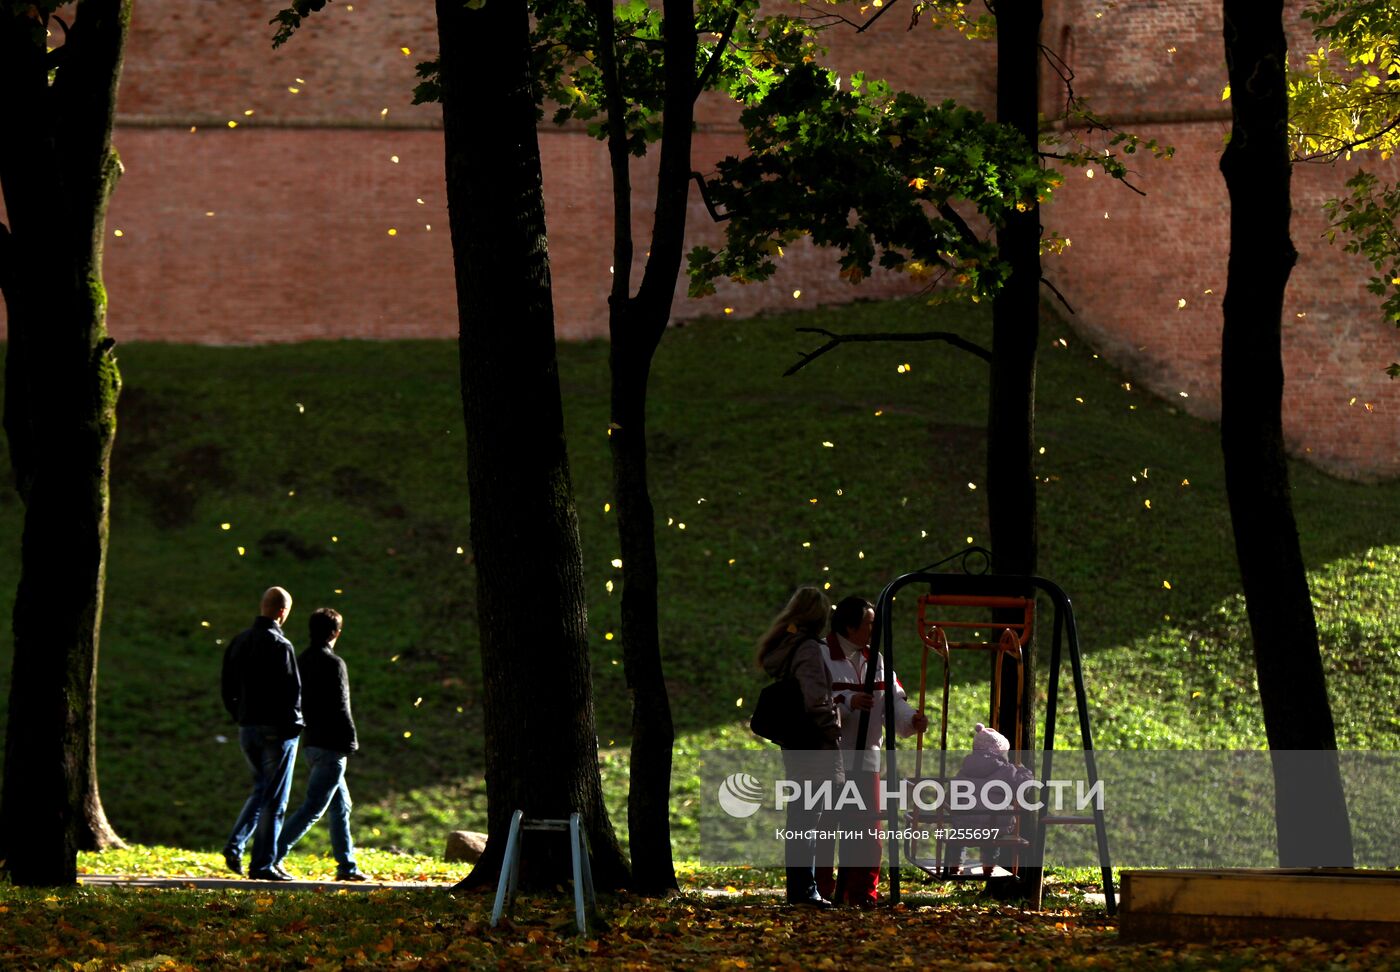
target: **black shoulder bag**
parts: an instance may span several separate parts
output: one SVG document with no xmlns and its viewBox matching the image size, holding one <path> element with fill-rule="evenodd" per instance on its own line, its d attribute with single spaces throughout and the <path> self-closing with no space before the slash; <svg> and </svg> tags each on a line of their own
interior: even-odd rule
<svg viewBox="0 0 1400 972">
<path fill-rule="evenodd" d="M 817 748 L 816 731 L 806 707 L 805 699 L 800 682 L 791 672 L 792 660 L 803 642 L 799 642 L 791 648 L 778 676 L 761 690 L 750 721 L 750 729 L 760 737 L 791 749 Z"/>
</svg>

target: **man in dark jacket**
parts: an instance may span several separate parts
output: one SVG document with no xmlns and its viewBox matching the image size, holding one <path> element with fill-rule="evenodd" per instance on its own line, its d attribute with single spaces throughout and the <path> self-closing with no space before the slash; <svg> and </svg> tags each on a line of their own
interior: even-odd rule
<svg viewBox="0 0 1400 972">
<path fill-rule="evenodd" d="M 224 706 L 240 727 L 240 745 L 252 771 L 252 791 L 242 809 L 223 852 L 227 866 L 236 873 L 242 873 L 242 852 L 251 834 L 253 839 L 249 876 L 261 880 L 291 881 L 291 877 L 276 866 L 276 849 L 289 794 L 299 735 L 302 729 L 301 682 L 294 649 L 280 628 L 291 611 L 292 597 L 282 587 L 271 587 L 263 594 L 260 613 L 251 627 L 233 638 L 224 655 L 221 685 Z"/>
<path fill-rule="evenodd" d="M 346 759 L 359 748 L 351 709 L 347 667 L 333 649 L 342 629 L 342 616 L 331 608 L 319 608 L 309 618 L 310 647 L 299 656 L 306 724 L 302 745 L 311 764 L 307 796 L 283 828 L 278 847 L 278 864 L 329 808 L 330 841 L 337 864 L 337 881 L 366 881 L 366 876 L 357 867 L 349 825 L 352 803 L 345 779 Z"/>
</svg>

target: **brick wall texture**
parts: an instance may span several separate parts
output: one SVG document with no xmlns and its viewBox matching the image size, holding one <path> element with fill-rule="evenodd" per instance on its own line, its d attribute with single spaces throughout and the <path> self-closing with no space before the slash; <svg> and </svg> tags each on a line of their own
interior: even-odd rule
<svg viewBox="0 0 1400 972">
<path fill-rule="evenodd" d="M 440 110 L 409 104 L 416 63 L 437 53 L 432 5 L 421 0 L 336 0 L 281 49 L 271 50 L 269 21 L 281 0 L 140 0 L 120 89 L 117 146 L 126 168 L 109 213 L 106 259 L 111 331 L 118 339 L 240 344 L 331 338 L 451 337 L 457 324 L 443 179 Z M 1073 241 L 1063 255 L 1047 258 L 1046 274 L 1073 304 L 1078 331 L 1139 382 L 1204 417 L 1217 415 L 1221 308 L 1227 252 L 1227 196 L 1216 165 L 1229 124 L 1218 0 L 1047 0 L 1043 38 L 1073 74 L 1073 86 L 1100 114 L 1177 147 L 1172 160 L 1138 159 L 1132 179 L 1142 197 L 1096 172 L 1074 171 L 1043 216 L 1046 227 Z M 1400 383 L 1385 378 L 1383 365 L 1400 358 L 1400 332 L 1380 318 L 1375 297 L 1364 291 L 1365 265 L 1325 242 L 1322 206 L 1355 167 L 1297 166 L 1295 170 L 1293 239 L 1301 255 L 1290 282 L 1285 316 L 1286 434 L 1294 452 L 1340 475 L 1366 479 L 1400 475 Z M 540 128 L 558 335 L 566 340 L 605 337 L 610 265 L 611 210 L 606 154 L 583 130 Z M 895 9 L 864 34 L 832 29 L 830 63 L 843 73 L 858 69 L 936 100 L 950 97 L 990 113 L 995 99 L 993 45 L 908 25 L 908 13 Z M 908 280 L 881 275 L 854 288 L 836 278 L 833 254 L 791 247 L 776 278 L 765 285 L 727 286 L 700 302 L 677 296 L 675 318 L 778 309 L 910 293 Z M 731 107 L 709 97 L 701 103 L 693 166 L 702 172 L 743 145 Z M 650 160 L 640 160 L 633 172 L 638 277 L 652 209 Z M 690 243 L 715 242 L 720 235 L 692 189 Z M 1064 88 L 1047 65 L 1042 86 L 1047 117 L 1058 114 Z M 1295 19 L 1289 36 L 1299 50 L 1308 48 L 1306 29 Z"/>
</svg>

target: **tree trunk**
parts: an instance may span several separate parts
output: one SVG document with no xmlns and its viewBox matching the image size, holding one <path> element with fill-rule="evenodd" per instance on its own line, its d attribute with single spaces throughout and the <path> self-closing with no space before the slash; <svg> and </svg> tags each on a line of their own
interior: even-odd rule
<svg viewBox="0 0 1400 972">
<path fill-rule="evenodd" d="M 637 295 L 629 294 L 632 256 L 629 156 L 624 125 L 625 109 L 615 62 L 611 2 L 594 0 L 592 6 L 598 26 L 600 62 L 608 83 L 609 148 L 614 193 L 614 281 L 610 297 L 611 449 L 622 568 L 621 628 L 624 669 L 632 699 L 631 758 L 628 804 L 633 889 L 645 893 L 663 893 L 676 888 L 669 824 L 671 766 L 674 730 L 661 655 L 658 615 L 659 598 L 654 519 L 647 478 L 646 403 L 650 364 L 668 323 L 682 257 L 687 212 L 697 44 L 692 0 L 664 0 L 665 94 L 656 204 L 649 255 Z"/>
<path fill-rule="evenodd" d="M 10 323 L 5 392 L 5 425 L 15 483 L 25 508 L 18 589 L 13 612 L 14 652 L 0 809 L 0 838 L 9 875 L 16 884 L 49 886 L 75 883 L 78 848 L 119 843 L 102 810 L 95 777 L 95 688 L 107 545 L 109 464 L 120 379 L 106 331 L 106 298 L 100 274 L 107 202 L 121 168 L 110 143 L 116 92 L 130 10 L 129 0 L 87 0 L 54 56 L 46 54 L 45 24 L 37 8 L 21 6 L 0 11 L 0 174 L 10 226 L 0 237 L 0 275 Z"/>
<path fill-rule="evenodd" d="M 1351 865 L 1351 835 L 1335 752 L 1336 742 L 1311 599 L 1291 505 L 1281 417 L 1284 377 L 1281 353 L 1281 325 L 1285 287 L 1297 255 L 1290 238 L 1290 167 L 1287 140 L 1286 49 L 1281 0 L 1224 0 L 1224 43 L 1231 87 L 1232 133 L 1220 163 L 1230 197 L 1230 244 L 1222 346 L 1222 439 L 1228 499 L 1252 639 L 1268 744 L 1274 752 L 1280 866 Z M 1306 751 L 1311 772 L 1284 771 L 1287 751 Z"/>
<path fill-rule="evenodd" d="M 581 554 L 567 460 L 557 368 L 526 6 L 492 1 L 475 10 L 458 0 L 437 0 L 447 183 L 460 321 L 460 360 L 484 687 L 489 844 L 467 883 L 487 885 L 499 874 L 510 818 L 517 808 L 528 818 L 565 818 L 578 811 L 592 846 L 594 879 L 602 889 L 625 885 L 628 870 L 602 799 L 589 661 Z M 525 837 L 521 886 L 554 887 L 571 875 L 569 849 L 561 836 L 536 833 Z"/>
<path fill-rule="evenodd" d="M 1008 280 L 993 300 L 993 357 L 991 366 L 987 458 L 988 513 L 995 572 L 1003 574 L 1034 575 L 1037 564 L 1037 519 L 1033 454 L 1035 371 L 1039 330 L 1040 226 L 1038 207 L 1033 205 L 1023 211 L 1011 212 L 997 236 L 999 255 L 1011 268 Z M 1038 148 L 1039 34 L 1042 15 L 1041 0 L 999 0 L 992 9 L 997 17 L 997 121 L 1020 132 L 1030 152 Z M 1022 734 L 1015 734 L 1016 682 L 1013 665 L 1005 665 L 997 726 L 1017 749 L 1029 751 L 1034 743 L 1031 719 L 1032 652 L 1025 658 L 1025 692 L 1021 703 Z"/>
<path fill-rule="evenodd" d="M 1031 204 L 1026 210 L 1010 212 L 997 237 L 999 256 L 1011 269 L 1004 286 L 994 297 L 987 450 L 988 515 L 995 573 L 1032 576 L 1037 569 L 1038 529 L 1033 458 L 1036 360 L 1039 335 L 1040 223 L 1038 206 Z M 997 122 L 1020 133 L 1030 153 L 1038 151 L 1040 29 L 1043 13 L 1041 0 L 999 0 L 990 6 L 997 19 Z M 1032 637 L 1023 654 L 1020 699 L 1015 661 L 1003 658 L 996 724 L 1015 750 L 1030 754 L 1035 740 L 1033 717 L 1035 642 Z M 998 896 L 1029 898 L 1039 903 L 1042 874 L 1038 868 L 1022 867 L 1019 880 L 996 885 Z M 1022 819 L 1023 832 L 1032 824 L 1028 815 Z"/>
</svg>

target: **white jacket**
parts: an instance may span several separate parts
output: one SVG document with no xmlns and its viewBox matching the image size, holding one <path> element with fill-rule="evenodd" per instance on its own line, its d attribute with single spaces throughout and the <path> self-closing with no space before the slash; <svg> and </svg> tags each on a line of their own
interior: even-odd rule
<svg viewBox="0 0 1400 972">
<path fill-rule="evenodd" d="M 882 657 L 877 651 L 861 648 L 838 634 L 832 633 L 826 637 L 827 649 L 824 656 L 832 684 L 831 691 L 840 713 L 842 728 L 840 744 L 842 751 L 855 751 L 859 729 L 861 711 L 852 709 L 850 703 L 853 694 L 865 691 L 866 664 L 865 653 L 869 652 L 876 664 L 873 698 L 866 738 L 866 750 L 876 755 L 866 757 L 856 769 L 875 770 L 880 766 L 878 755 L 883 746 L 883 725 L 886 686 Z M 900 738 L 915 734 L 913 720 L 917 712 L 907 701 L 905 690 L 896 676 L 893 680 L 894 696 L 895 728 Z"/>
</svg>

